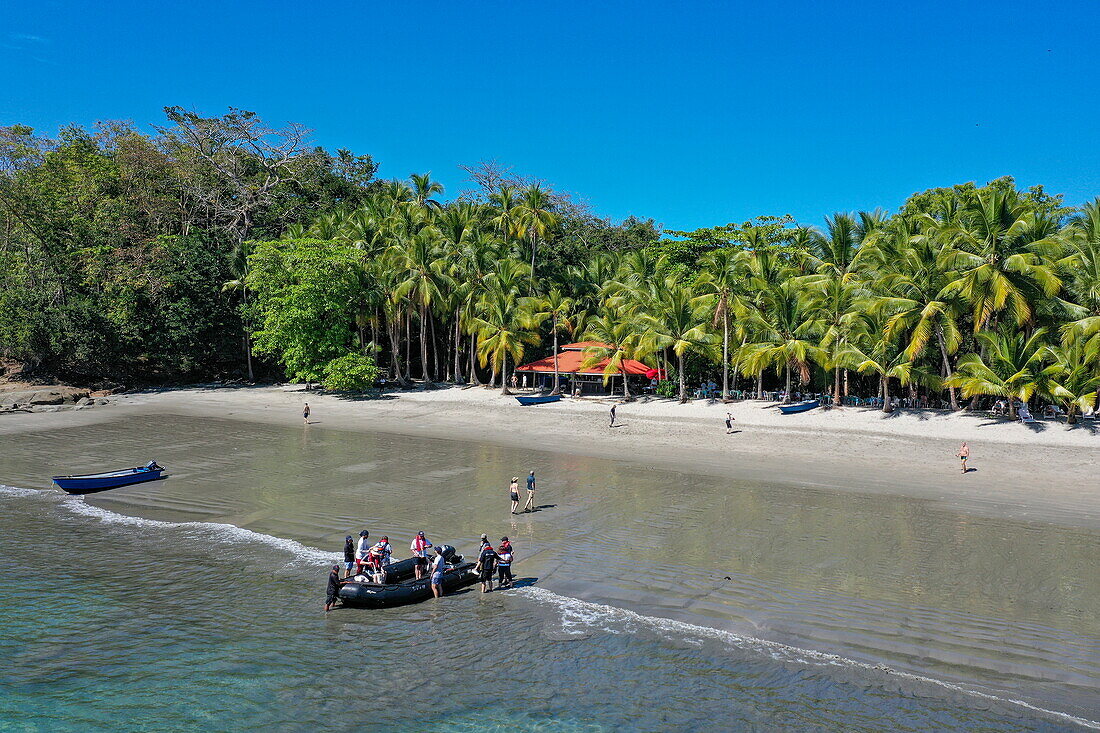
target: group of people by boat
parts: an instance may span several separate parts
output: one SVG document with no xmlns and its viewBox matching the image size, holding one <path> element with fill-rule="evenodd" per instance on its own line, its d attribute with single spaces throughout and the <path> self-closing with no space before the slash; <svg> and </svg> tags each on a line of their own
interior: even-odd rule
<svg viewBox="0 0 1100 733">
<path fill-rule="evenodd" d="M 454 589 L 480 581 L 483 593 L 493 591 L 493 577 L 496 572 L 500 588 L 510 588 L 515 578 L 511 573 L 514 551 L 507 536 L 502 537 L 499 547 L 494 548 L 483 533 L 476 563 L 465 563 L 450 545 L 431 543 L 423 530 L 417 532 L 410 544 L 411 558 L 395 562 L 388 535 L 381 536 L 376 543 L 371 541 L 369 530 L 361 530 L 357 541 L 352 535 L 346 535 L 342 563 L 332 565 L 328 579 L 325 611 L 329 611 L 337 604 L 381 607 L 412 602 L 432 597 L 441 598 L 448 588 Z"/>
</svg>

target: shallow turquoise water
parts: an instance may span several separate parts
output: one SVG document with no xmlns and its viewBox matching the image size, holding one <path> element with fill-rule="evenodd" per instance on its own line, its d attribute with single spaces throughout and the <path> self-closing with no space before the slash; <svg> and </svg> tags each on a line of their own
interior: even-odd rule
<svg viewBox="0 0 1100 733">
<path fill-rule="evenodd" d="M 377 613 L 354 611 L 320 612 L 324 564 L 332 554 L 277 538 L 204 522 L 177 524 L 127 518 L 57 493 L 0 489 L 0 730 L 71 731 L 309 730 L 515 730 L 594 731 L 631 730 L 925 730 L 1030 731 L 1076 729 L 1072 720 L 899 675 L 653 619 L 559 596 L 535 586 L 519 591 L 484 595 L 468 592 L 440 602 Z"/>
</svg>

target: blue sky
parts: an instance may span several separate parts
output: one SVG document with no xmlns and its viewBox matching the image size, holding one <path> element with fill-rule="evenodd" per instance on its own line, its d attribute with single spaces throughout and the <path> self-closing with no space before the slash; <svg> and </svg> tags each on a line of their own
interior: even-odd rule
<svg viewBox="0 0 1100 733">
<path fill-rule="evenodd" d="M 50 133 L 63 123 L 127 118 L 141 124 L 162 121 L 162 106 L 176 104 L 217 115 L 230 105 L 256 111 L 271 122 L 299 121 L 314 129 L 317 144 L 375 155 L 386 178 L 431 170 L 452 195 L 464 185 L 458 164 L 493 158 L 584 198 L 601 217 L 647 216 L 674 228 L 691 228 L 786 212 L 815 225 L 832 211 L 898 207 L 908 194 L 930 187 L 1013 174 L 1022 185 L 1043 184 L 1075 205 L 1100 194 L 1100 95 L 1096 95 L 1100 48 L 1093 38 L 1100 14 L 1096 0 L 1059 3 L 654 3 L 648 2 L 288 3 L 276 2 L 102 3 L 6 2 L 0 31 L 0 124 L 25 123 Z"/>
</svg>

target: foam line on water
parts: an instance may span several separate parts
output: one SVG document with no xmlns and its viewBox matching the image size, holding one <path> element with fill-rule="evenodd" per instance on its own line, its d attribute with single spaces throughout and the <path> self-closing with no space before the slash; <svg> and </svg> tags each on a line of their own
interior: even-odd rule
<svg viewBox="0 0 1100 733">
<path fill-rule="evenodd" d="M 327 564 L 339 561 L 343 555 L 307 546 L 297 541 L 265 534 L 225 523 L 193 521 L 185 522 L 175 522 L 150 519 L 122 514 L 89 504 L 81 496 L 63 495 L 54 492 L 0 485 L 0 494 L 21 497 L 60 497 L 59 505 L 74 514 L 92 518 L 110 524 L 138 527 L 152 527 L 166 529 L 180 529 L 199 536 L 204 540 L 211 540 L 231 544 L 243 544 L 260 542 L 286 552 L 295 558 L 309 564 L 323 563 Z"/>
<path fill-rule="evenodd" d="M 838 655 L 799 648 L 778 642 L 744 636 L 731 632 L 661 617 L 647 616 L 625 609 L 563 596 L 543 588 L 528 587 L 516 590 L 517 594 L 555 608 L 560 612 L 563 629 L 568 633 L 584 634 L 586 629 L 615 633 L 636 633 L 640 628 L 687 637 L 713 639 L 737 648 L 766 654 L 776 661 L 824 667 L 829 666 L 844 667 L 889 674 L 895 677 L 941 688 L 975 698 L 1011 705 L 1083 727 L 1100 730 L 1100 722 L 1037 706 L 1022 700 L 1001 697 L 933 678 L 849 659 Z"/>
</svg>

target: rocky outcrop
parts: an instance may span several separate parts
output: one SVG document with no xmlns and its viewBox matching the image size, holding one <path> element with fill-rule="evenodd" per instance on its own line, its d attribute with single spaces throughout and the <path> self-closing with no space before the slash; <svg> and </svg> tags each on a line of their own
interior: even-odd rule
<svg viewBox="0 0 1100 733">
<path fill-rule="evenodd" d="M 54 412 L 65 409 L 88 408 L 105 405 L 109 402 L 105 397 L 99 396 L 93 397 L 89 389 L 57 385 L 4 392 L 0 392 L 0 413 L 11 412 Z"/>
</svg>

